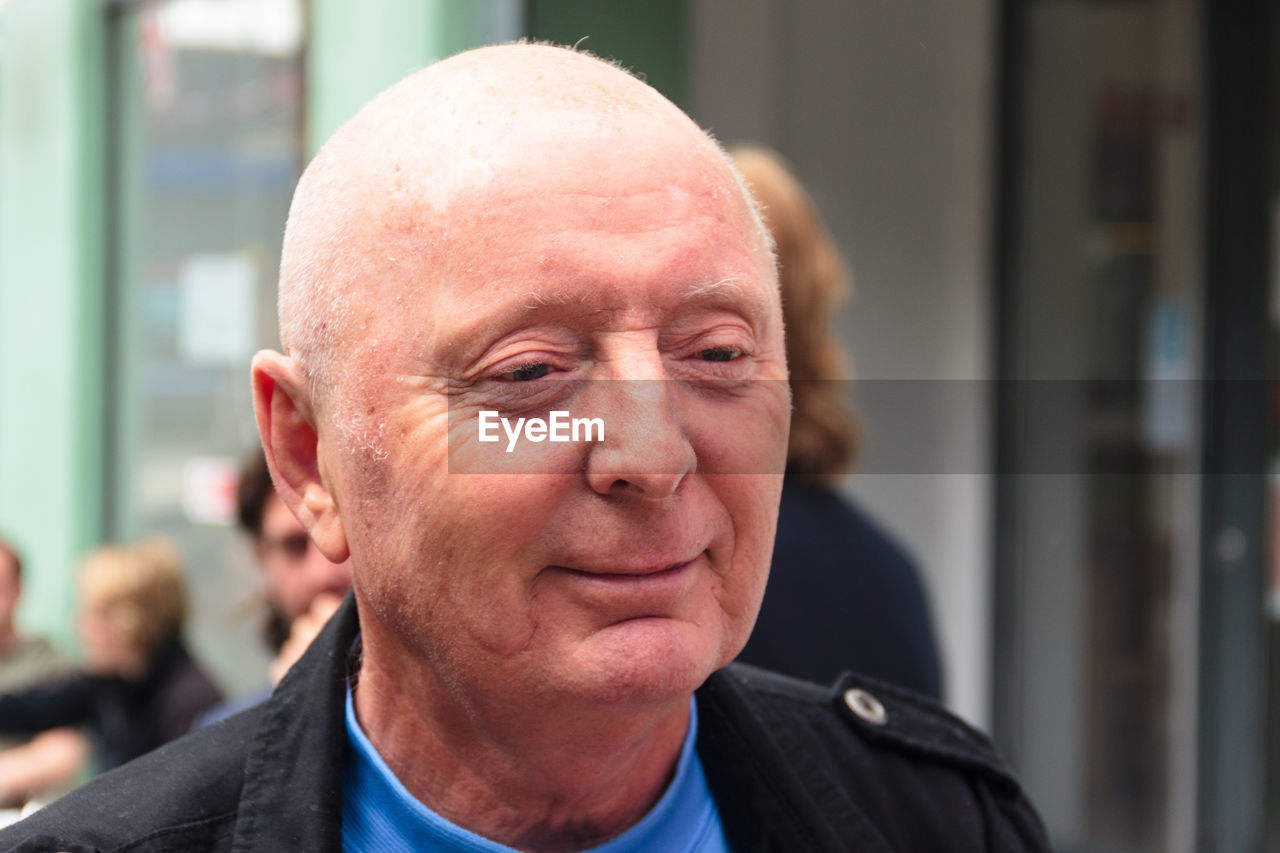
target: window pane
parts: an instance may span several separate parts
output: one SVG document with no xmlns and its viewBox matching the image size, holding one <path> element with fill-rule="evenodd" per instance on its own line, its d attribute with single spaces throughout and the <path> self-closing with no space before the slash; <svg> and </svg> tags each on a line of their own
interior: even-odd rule
<svg viewBox="0 0 1280 853">
<path fill-rule="evenodd" d="M 1001 556 L 1006 593 L 998 678 L 997 729 L 1048 824 L 1057 850 L 1154 851 L 1191 850 L 1195 802 L 1194 746 L 1196 594 L 1198 580 L 1200 311 L 1199 242 L 1200 52 L 1196 4 L 1187 0 L 1092 3 L 1043 1 L 1023 4 L 1016 49 L 1021 54 L 1015 109 L 1011 269 L 1004 319 L 1008 348 L 1003 395 L 1007 465 L 1002 483 Z"/>
</svg>

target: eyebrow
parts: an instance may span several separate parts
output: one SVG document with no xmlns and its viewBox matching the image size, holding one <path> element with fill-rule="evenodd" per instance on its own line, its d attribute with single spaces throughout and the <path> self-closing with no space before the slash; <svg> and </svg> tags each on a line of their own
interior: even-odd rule
<svg viewBox="0 0 1280 853">
<path fill-rule="evenodd" d="M 743 287 L 733 279 L 722 279 L 718 281 L 699 283 L 689 286 L 679 298 L 680 303 L 714 302 L 736 300 L 743 295 Z M 605 311 L 614 309 L 600 308 L 592 304 L 597 300 L 594 295 L 564 291 L 548 293 L 527 293 L 523 308 L 527 310 L 573 306 L 591 310 Z"/>
<path fill-rule="evenodd" d="M 744 299 L 744 288 L 737 280 L 729 278 L 716 281 L 695 284 L 687 288 L 680 298 L 680 302 L 684 305 L 718 307 L 742 313 L 758 332 L 767 325 L 768 315 L 767 307 L 757 299 Z"/>
<path fill-rule="evenodd" d="M 700 284 L 696 284 L 688 288 L 682 297 L 682 301 L 696 301 L 708 297 L 740 297 L 743 292 L 742 286 L 732 279 L 720 279 L 722 280 Z"/>
</svg>

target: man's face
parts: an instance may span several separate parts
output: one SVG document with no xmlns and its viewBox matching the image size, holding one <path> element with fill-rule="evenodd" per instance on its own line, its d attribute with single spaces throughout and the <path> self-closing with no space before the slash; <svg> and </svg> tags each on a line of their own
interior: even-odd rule
<svg viewBox="0 0 1280 853">
<path fill-rule="evenodd" d="M 263 508 L 261 534 L 256 544 L 257 555 L 263 572 L 264 598 L 287 624 L 306 611 L 317 595 L 328 592 L 343 596 L 351 586 L 350 569 L 348 563 L 336 564 L 328 560 L 311 541 L 306 532 L 286 506 L 274 493 L 267 497 Z"/>
<path fill-rule="evenodd" d="M 755 621 L 770 557 L 790 417 L 779 303 L 770 257 L 729 174 L 709 150 L 690 153 L 687 136 L 657 133 L 645 146 L 595 145 L 563 150 L 553 132 L 523 141 L 531 168 L 498 170 L 487 188 L 452 202 L 447 233 L 430 242 L 413 232 L 412 217 L 386 223 L 389 286 L 345 363 L 332 428 L 321 427 L 321 447 L 350 547 L 363 622 L 373 619 L 446 690 L 473 698 L 634 703 L 685 695 L 737 654 Z M 498 444 L 476 443 L 478 412 L 494 409 L 513 419 L 557 409 L 605 421 L 604 443 L 524 444 L 510 455 Z"/>
<path fill-rule="evenodd" d="M 146 654 L 119 626 L 118 614 L 114 614 L 111 608 L 100 602 L 82 601 L 78 614 L 76 626 L 84 657 L 84 663 L 87 670 L 97 675 L 118 675 L 135 674 L 146 667 Z"/>
</svg>

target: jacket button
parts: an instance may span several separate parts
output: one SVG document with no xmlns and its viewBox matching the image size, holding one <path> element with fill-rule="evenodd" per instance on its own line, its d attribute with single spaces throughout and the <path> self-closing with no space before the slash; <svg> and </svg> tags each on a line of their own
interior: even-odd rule
<svg viewBox="0 0 1280 853">
<path fill-rule="evenodd" d="M 845 691 L 843 697 L 846 704 L 852 712 L 865 722 L 877 726 L 881 726 L 887 723 L 887 713 L 881 702 L 871 694 L 861 689 L 851 688 Z"/>
</svg>

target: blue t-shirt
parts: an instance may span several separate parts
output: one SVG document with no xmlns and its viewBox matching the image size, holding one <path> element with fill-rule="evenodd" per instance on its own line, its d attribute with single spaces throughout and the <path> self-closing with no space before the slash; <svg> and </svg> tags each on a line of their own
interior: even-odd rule
<svg viewBox="0 0 1280 853">
<path fill-rule="evenodd" d="M 366 737 L 357 720 L 349 689 L 346 702 L 347 747 L 344 753 L 342 831 L 344 851 L 427 853 L 509 853 L 513 849 L 489 840 L 445 820 L 414 798 L 394 775 Z M 635 825 L 607 843 L 591 849 L 592 853 L 728 853 L 717 811 L 694 746 L 697 726 L 696 703 L 692 703 L 689 727 L 678 762 L 675 777 L 654 807 Z"/>
</svg>

